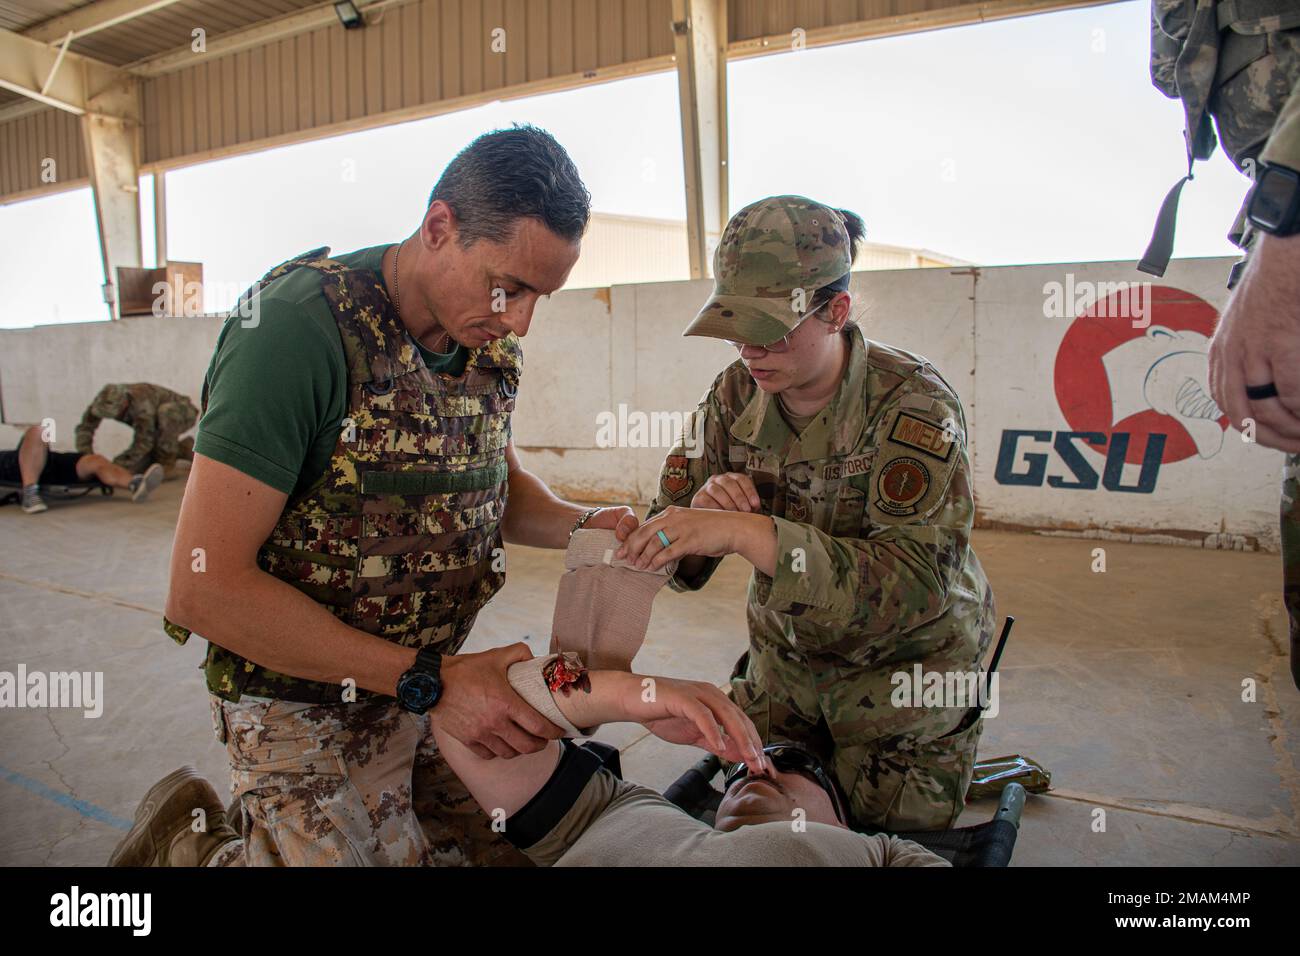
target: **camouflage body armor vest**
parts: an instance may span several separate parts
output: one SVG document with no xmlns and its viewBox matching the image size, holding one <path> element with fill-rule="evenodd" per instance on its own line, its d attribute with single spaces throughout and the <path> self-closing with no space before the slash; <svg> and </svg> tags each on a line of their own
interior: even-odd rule
<svg viewBox="0 0 1300 956">
<path fill-rule="evenodd" d="M 259 567 L 324 605 L 349 626 L 403 646 L 455 653 L 466 640 L 478 612 L 504 583 L 501 524 L 509 487 L 506 454 L 522 356 L 514 336 L 471 351 L 461 378 L 431 373 L 397 316 L 379 278 L 371 271 L 349 269 L 320 249 L 277 266 L 244 295 L 252 296 L 271 281 L 298 267 L 320 272 L 322 288 L 338 324 L 348 371 L 348 411 L 327 470 L 309 489 L 291 498 L 257 557 Z M 210 693 L 234 702 L 244 694 L 313 703 L 342 703 L 344 687 L 279 674 L 210 642 L 204 668 Z M 165 620 L 166 633 L 183 644 L 191 632 Z M 356 700 L 377 695 L 357 689 Z"/>
</svg>

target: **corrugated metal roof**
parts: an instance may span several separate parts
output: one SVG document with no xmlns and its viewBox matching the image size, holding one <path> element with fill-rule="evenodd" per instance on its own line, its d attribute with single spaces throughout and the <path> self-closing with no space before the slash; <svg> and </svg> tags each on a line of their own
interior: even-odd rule
<svg viewBox="0 0 1300 956">
<path fill-rule="evenodd" d="M 13 2 L 13 0 L 0 0 L 0 28 L 21 32 L 35 25 L 62 14 L 87 5 L 86 0 L 25 0 L 25 2 Z"/>
<path fill-rule="evenodd" d="M 69 50 L 115 66 L 136 64 L 157 56 L 191 47 L 194 29 L 203 29 L 206 41 L 309 9 L 322 7 L 321 0 L 176 0 L 103 29 L 73 37 Z M 121 6 L 95 0 L 89 3 L 58 0 L 0 0 L 0 28 L 34 36 L 46 42 L 58 42 L 55 19 L 70 13 L 84 13 L 90 23 L 97 6 L 106 18 L 119 13 Z M 0 89 L 0 107 L 23 100 L 23 95 Z"/>
<path fill-rule="evenodd" d="M 74 41 L 70 49 L 118 66 L 133 63 L 191 45 L 193 30 L 202 29 L 207 40 L 294 12 L 321 5 L 319 0 L 259 0 L 257 4 L 232 0 L 182 0 L 173 5 Z"/>
</svg>

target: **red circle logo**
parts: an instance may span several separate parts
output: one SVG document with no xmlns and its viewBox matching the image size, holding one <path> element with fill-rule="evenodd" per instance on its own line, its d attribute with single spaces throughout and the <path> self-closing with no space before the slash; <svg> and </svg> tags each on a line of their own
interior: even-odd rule
<svg viewBox="0 0 1300 956">
<path fill-rule="evenodd" d="M 1164 434 L 1163 465 L 1196 456 L 1210 458 L 1220 450 L 1229 421 L 1210 396 L 1207 349 L 1219 315 L 1213 306 L 1194 294 L 1167 286 L 1142 287 L 1130 282 L 1129 287 L 1097 301 L 1073 322 L 1058 346 L 1054 374 L 1055 396 L 1071 430 L 1102 433 L 1108 445 L 1114 433 L 1130 434 L 1126 463 L 1141 464 L 1150 434 Z M 1105 454 L 1105 445 L 1088 443 L 1093 450 Z"/>
</svg>

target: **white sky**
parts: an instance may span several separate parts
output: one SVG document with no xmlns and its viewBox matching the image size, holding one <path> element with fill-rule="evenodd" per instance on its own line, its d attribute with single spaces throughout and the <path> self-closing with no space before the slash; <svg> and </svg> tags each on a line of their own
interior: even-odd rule
<svg viewBox="0 0 1300 956">
<path fill-rule="evenodd" d="M 732 62 L 728 73 L 731 212 L 766 194 L 797 192 L 862 214 L 872 241 L 922 247 L 985 265 L 1140 258 L 1164 194 L 1185 169 L 1181 107 L 1152 88 L 1148 74 L 1148 2 L 1130 2 Z M 510 102 L 176 170 L 168 174 L 169 258 L 203 262 L 208 308 L 226 308 L 265 268 L 321 244 L 341 252 L 394 240 L 415 229 L 436 176 L 455 153 L 480 132 L 525 120 L 549 129 L 570 152 L 587 183 L 597 211 L 668 218 L 685 217 L 676 79 L 671 72 Z M 0 207 L 0 327 L 103 319 L 101 268 L 89 189 Z M 1249 184 L 1218 151 L 1183 191 L 1175 256 L 1234 255 L 1224 237 Z M 144 183 L 145 262 L 153 262 L 151 198 Z"/>
</svg>

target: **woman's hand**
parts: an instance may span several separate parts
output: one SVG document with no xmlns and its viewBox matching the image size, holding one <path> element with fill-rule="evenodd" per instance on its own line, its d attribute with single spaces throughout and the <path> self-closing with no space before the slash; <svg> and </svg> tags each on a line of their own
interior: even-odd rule
<svg viewBox="0 0 1300 956">
<path fill-rule="evenodd" d="M 671 561 L 690 555 L 718 557 L 739 551 L 742 537 L 753 530 L 752 523 L 758 521 L 770 527 L 770 519 L 760 515 L 710 509 L 683 508 L 674 506 L 668 508 L 630 533 L 616 554 L 617 558 L 627 561 L 640 570 L 658 570 Z M 666 547 L 658 535 L 661 530 L 671 542 Z"/>
<path fill-rule="evenodd" d="M 743 762 L 752 767 L 768 768 L 768 761 L 763 752 L 762 740 L 749 717 L 733 701 L 710 683 L 657 677 L 642 679 L 643 691 L 636 712 L 636 719 L 655 735 L 671 743 L 702 748 L 728 761 Z"/>
<path fill-rule="evenodd" d="M 725 473 L 710 476 L 691 501 L 691 508 L 751 512 L 758 512 L 761 507 L 761 501 L 753 481 L 747 473 Z"/>
</svg>

